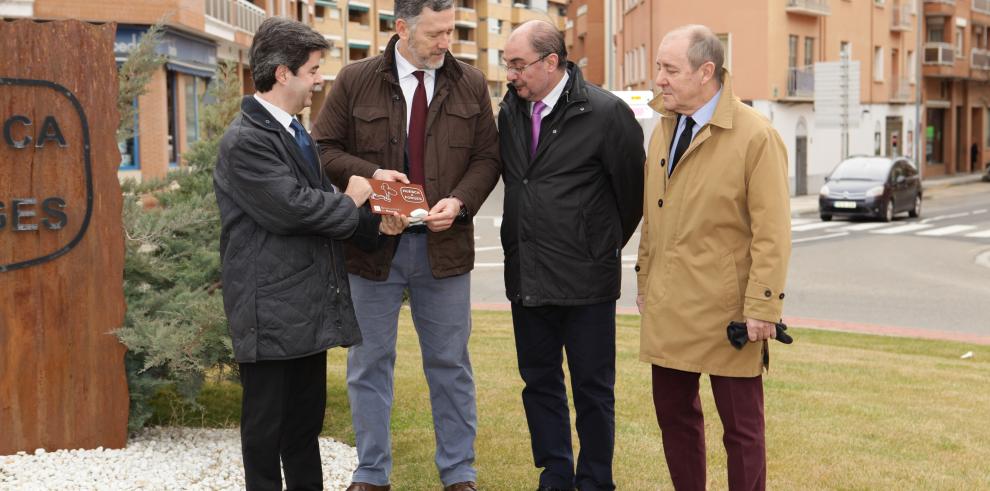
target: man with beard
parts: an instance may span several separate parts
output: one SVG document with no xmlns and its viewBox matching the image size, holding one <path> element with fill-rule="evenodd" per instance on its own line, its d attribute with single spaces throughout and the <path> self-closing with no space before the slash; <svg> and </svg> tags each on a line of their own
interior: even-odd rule
<svg viewBox="0 0 990 491">
<path fill-rule="evenodd" d="M 612 474 L 614 436 L 615 331 L 616 299 L 620 296 L 621 250 L 634 232 L 642 214 L 643 132 L 628 106 L 612 94 L 584 81 L 580 68 L 568 61 L 563 35 L 546 21 L 529 21 L 513 31 L 505 45 L 504 61 L 510 86 L 499 111 L 500 151 L 504 166 L 505 200 L 501 235 L 505 258 L 505 285 L 511 305 L 519 372 L 526 385 L 521 395 L 529 427 L 535 466 L 544 469 L 539 480 L 539 490 L 615 490 Z M 565 351 L 570 373 L 581 449 L 575 470 L 562 362 Z"/>
<path fill-rule="evenodd" d="M 474 445 L 477 424 L 474 382 L 467 348 L 470 331 L 470 273 L 474 263 L 473 216 L 496 184 L 500 170 L 495 126 L 485 76 L 474 67 L 457 61 L 447 50 L 454 28 L 453 0 L 395 0 L 396 34 L 381 55 L 356 62 L 341 70 L 314 127 L 324 167 L 335 182 L 342 183 L 356 175 L 423 185 L 431 207 L 422 224 L 411 225 L 399 238 L 387 238 L 379 250 L 369 253 L 350 247 L 346 252 L 353 299 L 364 343 L 349 349 L 347 381 L 359 463 L 353 475 L 352 491 L 388 490 L 392 465 L 390 427 L 398 315 L 406 289 L 422 353 L 424 370 L 429 386 L 436 440 L 435 460 L 444 489 L 456 491 L 475 490 Z"/>
</svg>

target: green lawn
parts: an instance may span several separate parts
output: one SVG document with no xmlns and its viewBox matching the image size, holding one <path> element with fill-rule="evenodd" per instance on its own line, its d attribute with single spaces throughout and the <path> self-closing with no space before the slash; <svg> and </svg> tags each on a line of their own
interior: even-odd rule
<svg viewBox="0 0 990 491">
<path fill-rule="evenodd" d="M 794 328 L 795 345 L 773 345 L 772 372 L 765 377 L 769 476 L 770 489 L 990 489 L 990 346 L 841 333 Z M 535 490 L 539 470 L 532 467 L 528 433 L 520 400 L 522 386 L 518 376 L 509 313 L 475 311 L 471 350 L 478 395 L 479 433 L 476 447 L 480 485 L 487 490 Z M 670 489 L 652 405 L 649 366 L 638 361 L 639 317 L 619 316 L 618 333 L 615 477 L 619 490 Z M 407 310 L 400 319 L 399 352 L 396 370 L 396 403 L 393 410 L 394 488 L 399 491 L 441 489 L 433 462 L 434 442 L 427 389 L 421 367 L 418 345 Z M 160 420 L 212 426 L 237 425 L 240 389 L 235 384 L 212 384 L 201 397 L 206 412 L 183 410 L 160 401 Z M 345 351 L 331 350 L 328 371 L 329 400 L 324 434 L 353 444 L 345 382 Z M 706 378 L 702 378 L 702 392 L 709 452 L 709 489 L 726 489 L 725 465 L 720 426 Z M 959 357 L 970 350 L 976 355 L 966 361 Z"/>
</svg>

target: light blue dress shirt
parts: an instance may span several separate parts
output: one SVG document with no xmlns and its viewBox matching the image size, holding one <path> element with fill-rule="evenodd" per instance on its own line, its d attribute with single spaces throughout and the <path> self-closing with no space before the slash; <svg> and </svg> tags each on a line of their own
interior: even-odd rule
<svg viewBox="0 0 990 491">
<path fill-rule="evenodd" d="M 716 94 L 706 103 L 693 114 L 689 116 L 693 119 L 695 123 L 692 129 L 691 140 L 695 137 L 702 127 L 709 123 L 713 116 L 721 94 L 721 87 Z M 681 136 L 685 127 L 686 117 L 679 117 L 675 132 L 675 136 L 670 147 L 671 151 L 677 147 L 677 143 Z M 667 168 L 668 176 L 673 167 L 668 165 Z M 668 160 L 674 156 L 670 155 Z"/>
</svg>

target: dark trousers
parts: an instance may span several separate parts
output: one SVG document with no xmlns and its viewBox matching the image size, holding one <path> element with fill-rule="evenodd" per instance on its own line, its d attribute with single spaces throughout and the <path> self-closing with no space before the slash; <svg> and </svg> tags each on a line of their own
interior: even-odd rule
<svg viewBox="0 0 990 491">
<path fill-rule="evenodd" d="M 243 391 L 241 425 L 241 438 L 246 487 L 248 491 L 282 490 L 280 460 L 284 471 L 287 490 L 312 490 L 323 489 L 322 471 L 318 440 L 323 425 L 326 402 L 326 351 L 318 354 L 291 360 L 263 361 L 239 364 Z"/>
<path fill-rule="evenodd" d="M 525 384 L 522 399 L 530 432 L 535 466 L 544 469 L 540 477 L 540 486 L 567 489 L 577 487 L 583 491 L 616 489 L 612 477 L 612 462 L 614 446 L 615 301 L 585 306 L 568 306 L 526 307 L 513 302 L 512 312 L 519 371 Z M 576 414 L 576 428 L 581 448 L 575 473 L 568 404 L 562 365 L 564 351 L 567 357 Z"/>
<path fill-rule="evenodd" d="M 706 487 L 706 456 L 703 414 L 699 394 L 699 373 L 679 371 L 654 365 L 652 369 L 653 395 L 658 422 L 661 429 L 664 453 L 674 487 L 677 491 L 694 490 L 704 491 Z M 710 375 L 715 403 L 724 429 L 723 442 L 728 456 L 728 478 L 730 490 L 763 490 L 766 486 L 766 466 L 763 388 L 761 376 L 749 378 L 726 377 Z"/>
</svg>

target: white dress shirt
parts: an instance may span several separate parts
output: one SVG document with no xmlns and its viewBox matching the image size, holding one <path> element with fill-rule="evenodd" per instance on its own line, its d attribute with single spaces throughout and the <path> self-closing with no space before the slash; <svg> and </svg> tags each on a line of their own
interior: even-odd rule
<svg viewBox="0 0 990 491">
<path fill-rule="evenodd" d="M 287 112 L 262 98 L 255 92 L 254 97 L 294 138 L 295 136 L 295 131 L 290 126 L 293 119 L 296 119 Z"/>
<path fill-rule="evenodd" d="M 544 117 L 552 111 L 562 94 L 567 82 L 569 79 L 569 74 L 565 71 L 563 77 L 547 96 L 542 99 L 542 101 L 545 105 L 541 112 L 541 118 Z M 530 114 L 532 115 L 533 106 L 536 102 L 531 102 L 529 105 Z"/>
<path fill-rule="evenodd" d="M 398 42 L 394 48 L 395 52 L 396 66 L 400 86 L 404 96 L 406 104 L 406 130 L 408 135 L 409 125 L 414 95 L 419 83 L 413 72 L 420 70 L 402 56 L 398 48 Z M 423 69 L 424 75 L 423 80 L 427 101 L 427 108 L 431 102 L 434 92 L 436 76 L 436 70 L 430 69 Z"/>
</svg>

